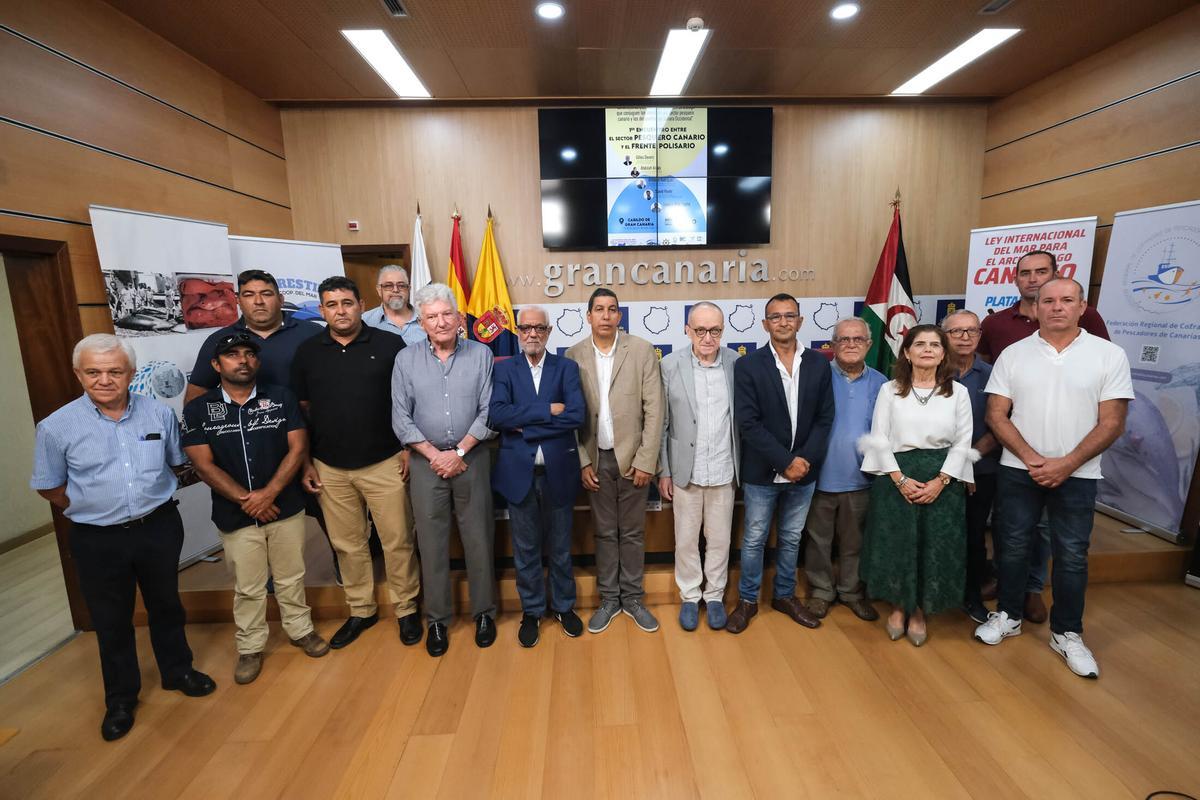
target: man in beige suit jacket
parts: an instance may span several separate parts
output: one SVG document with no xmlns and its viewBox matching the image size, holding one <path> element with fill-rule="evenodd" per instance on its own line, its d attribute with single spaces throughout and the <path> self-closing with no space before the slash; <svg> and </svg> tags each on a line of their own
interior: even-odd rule
<svg viewBox="0 0 1200 800">
<path fill-rule="evenodd" d="M 656 471 L 664 420 L 664 400 L 657 356 L 648 342 L 618 330 L 621 316 L 616 295 L 609 289 L 597 289 L 589 299 L 587 318 L 592 331 L 591 336 L 571 347 L 565 355 L 578 364 L 588 411 L 578 434 L 582 484 L 591 494 L 591 506 L 595 532 L 596 565 L 601 604 L 588 623 L 590 633 L 604 632 L 618 612 L 625 612 L 644 631 L 656 631 L 659 623 L 643 604 L 644 528 L 648 487 Z"/>
</svg>

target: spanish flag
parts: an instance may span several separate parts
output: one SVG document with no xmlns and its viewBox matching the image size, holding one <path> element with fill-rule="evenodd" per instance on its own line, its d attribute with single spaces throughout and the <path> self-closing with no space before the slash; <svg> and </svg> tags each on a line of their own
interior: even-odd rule
<svg viewBox="0 0 1200 800">
<path fill-rule="evenodd" d="M 468 327 L 471 337 L 488 345 L 497 358 L 512 356 L 519 352 L 515 326 L 516 322 L 495 240 L 493 227 L 494 221 L 489 207 L 486 230 L 475 275 L 474 289 L 467 307 Z"/>
<path fill-rule="evenodd" d="M 465 261 L 463 255 L 460 228 L 461 215 L 456 212 L 452 215 L 453 224 L 447 283 L 454 295 L 459 312 L 466 315 L 471 289 L 465 267 Z"/>
</svg>

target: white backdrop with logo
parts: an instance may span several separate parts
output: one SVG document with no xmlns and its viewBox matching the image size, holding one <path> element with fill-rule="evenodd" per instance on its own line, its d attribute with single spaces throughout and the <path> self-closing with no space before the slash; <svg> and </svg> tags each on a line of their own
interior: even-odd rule
<svg viewBox="0 0 1200 800">
<path fill-rule="evenodd" d="M 1097 217 L 1090 217 L 1029 223 L 971 230 L 965 292 L 966 308 L 982 316 L 1011 306 L 1019 300 L 1015 285 L 1016 262 L 1026 252 L 1042 249 L 1055 255 L 1061 276 L 1075 278 L 1086 288 L 1089 284 Z"/>
<path fill-rule="evenodd" d="M 1200 449 L 1200 201 L 1122 212 L 1115 216 L 1098 307 L 1114 341 L 1126 351 L 1132 369 L 1136 399 L 1130 404 L 1125 434 L 1102 456 L 1103 475 L 1098 498 L 1105 510 L 1173 541 L 1178 541 L 1184 507 Z"/>
<path fill-rule="evenodd" d="M 232 323 L 239 316 L 225 224 L 91 205 L 90 216 L 115 331 L 132 342 L 139 361 L 131 390 L 167 403 L 180 418 L 186 381 L 203 340 L 216 328 Z M 193 484 L 176 493 L 185 530 L 181 568 L 220 548 L 219 536 L 211 520 L 210 490 L 205 484 Z"/>
</svg>

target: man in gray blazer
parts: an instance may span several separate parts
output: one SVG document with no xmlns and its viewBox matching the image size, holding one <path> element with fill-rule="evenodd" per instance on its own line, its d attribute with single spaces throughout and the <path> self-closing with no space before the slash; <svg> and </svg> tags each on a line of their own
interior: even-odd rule
<svg viewBox="0 0 1200 800">
<path fill-rule="evenodd" d="M 725 319 L 720 307 L 705 301 L 691 306 L 685 329 L 692 347 L 665 356 L 660 364 L 666 399 L 666 418 L 660 456 L 659 490 L 663 498 L 673 503 L 675 535 L 675 578 L 683 600 L 678 621 L 684 630 L 695 631 L 699 620 L 699 600 L 704 599 L 709 627 L 717 631 L 727 624 L 723 601 L 726 584 L 739 450 L 737 429 L 733 422 L 734 368 L 737 353 L 720 345 Z M 701 527 L 705 535 L 706 545 L 702 571 L 699 544 Z"/>
</svg>

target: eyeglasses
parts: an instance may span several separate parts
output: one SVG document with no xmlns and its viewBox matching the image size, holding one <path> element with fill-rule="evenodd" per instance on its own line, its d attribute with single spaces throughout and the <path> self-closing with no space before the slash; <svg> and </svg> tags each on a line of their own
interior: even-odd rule
<svg viewBox="0 0 1200 800">
<path fill-rule="evenodd" d="M 871 341 L 868 337 L 860 336 L 844 336 L 833 339 L 834 343 L 861 346 L 866 344 Z"/>
<path fill-rule="evenodd" d="M 526 335 L 531 333 L 535 333 L 540 336 L 546 334 L 550 331 L 550 326 L 546 325 L 537 325 L 525 324 L 523 325 L 518 325 L 517 329 L 521 334 Z"/>
<path fill-rule="evenodd" d="M 378 288 L 385 291 L 392 291 L 407 290 L 411 284 L 404 282 L 388 282 L 384 283 L 378 284 Z"/>
<path fill-rule="evenodd" d="M 689 326 L 689 330 L 696 334 L 697 338 L 702 339 L 710 336 L 715 339 L 719 339 L 723 333 L 723 327 L 703 328 L 695 328 Z"/>
<path fill-rule="evenodd" d="M 957 328 L 945 330 L 945 332 L 949 337 L 969 339 L 980 335 L 981 329 L 977 327 L 972 327 L 970 328 Z"/>
<path fill-rule="evenodd" d="M 800 318 L 800 314 L 792 312 L 787 312 L 783 313 L 775 313 L 766 315 L 765 319 L 773 324 L 777 324 L 784 321 L 789 322 L 793 322 Z"/>
</svg>

